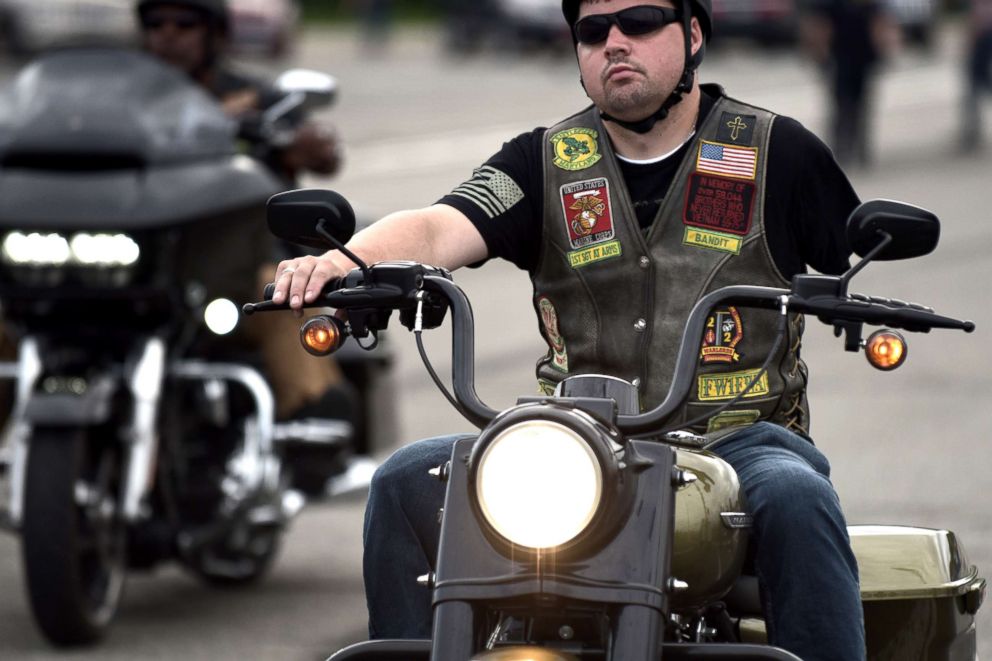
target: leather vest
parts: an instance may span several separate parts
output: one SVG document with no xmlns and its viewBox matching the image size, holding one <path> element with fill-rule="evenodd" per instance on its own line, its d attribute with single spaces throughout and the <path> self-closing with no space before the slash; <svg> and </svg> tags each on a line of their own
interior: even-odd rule
<svg viewBox="0 0 992 661">
<path fill-rule="evenodd" d="M 773 113 L 720 96 L 694 137 L 651 226 L 642 231 L 607 134 L 597 111 L 592 107 L 546 130 L 543 168 L 545 188 L 542 248 L 533 279 L 535 310 L 549 350 L 536 366 L 541 390 L 548 393 L 567 374 L 604 373 L 630 381 L 639 387 L 642 411 L 658 406 L 668 391 L 684 326 L 693 305 L 704 295 L 725 285 L 742 284 L 782 287 L 789 285 L 774 264 L 765 236 L 763 217 L 768 145 Z M 779 323 L 777 312 L 728 306 L 712 310 L 700 345 L 697 370 L 689 398 L 667 423 L 687 422 L 728 402 L 752 381 L 773 347 Z M 807 371 L 799 356 L 802 316 L 790 316 L 787 338 L 754 388 L 734 406 L 692 427 L 706 433 L 766 419 L 806 434 L 809 420 L 805 394 Z"/>
</svg>

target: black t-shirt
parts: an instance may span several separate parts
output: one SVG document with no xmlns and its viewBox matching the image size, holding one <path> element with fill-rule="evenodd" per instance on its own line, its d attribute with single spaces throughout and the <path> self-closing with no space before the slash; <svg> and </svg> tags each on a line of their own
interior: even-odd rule
<svg viewBox="0 0 992 661">
<path fill-rule="evenodd" d="M 768 151 L 764 217 L 768 243 L 775 264 L 786 279 L 806 270 L 807 265 L 822 273 L 838 274 L 847 269 L 850 251 L 845 236 L 846 219 L 860 200 L 824 143 L 792 118 L 778 116 L 772 126 Z M 542 164 L 544 127 L 515 137 L 476 171 L 475 176 L 438 201 L 462 211 L 478 229 L 487 246 L 490 257 L 501 257 L 534 274 L 541 244 L 544 189 Z M 641 227 L 649 228 L 689 148 L 688 143 L 663 160 L 647 164 L 618 161 Z M 703 92 L 697 129 L 715 103 L 715 98 Z"/>
</svg>

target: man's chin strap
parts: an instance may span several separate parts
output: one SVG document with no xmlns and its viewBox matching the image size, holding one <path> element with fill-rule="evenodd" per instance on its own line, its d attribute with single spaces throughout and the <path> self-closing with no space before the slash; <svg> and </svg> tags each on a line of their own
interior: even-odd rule
<svg viewBox="0 0 992 661">
<path fill-rule="evenodd" d="M 651 131 L 658 121 L 663 121 L 668 115 L 671 108 L 681 102 L 683 95 L 692 89 L 695 71 L 693 67 L 688 67 L 683 72 L 682 76 L 677 86 L 656 112 L 649 116 L 640 120 L 628 121 L 615 118 L 604 112 L 599 113 L 603 121 L 609 121 L 619 125 L 624 128 L 640 134 L 645 134 Z"/>
</svg>

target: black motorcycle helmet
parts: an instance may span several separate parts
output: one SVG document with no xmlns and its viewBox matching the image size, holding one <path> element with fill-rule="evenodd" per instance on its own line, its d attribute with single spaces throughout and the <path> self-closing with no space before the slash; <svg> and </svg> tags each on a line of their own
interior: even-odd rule
<svg viewBox="0 0 992 661">
<path fill-rule="evenodd" d="M 137 0 L 135 8 L 140 18 L 147 11 L 155 6 L 164 5 L 176 5 L 196 9 L 205 15 L 213 28 L 221 34 L 225 34 L 229 31 L 230 21 L 229 9 L 226 0 Z"/>
<path fill-rule="evenodd" d="M 680 1 L 681 6 L 685 48 L 685 60 L 686 64 L 679 82 L 669 97 L 655 113 L 643 119 L 631 122 L 617 119 L 604 113 L 600 113 L 604 120 L 613 122 L 638 133 L 646 133 L 652 129 L 656 122 L 667 117 L 670 108 L 680 102 L 683 94 L 691 91 L 696 69 L 703 59 L 705 45 L 712 35 L 712 0 L 675 0 L 677 8 Z M 562 0 L 562 11 L 572 33 L 573 43 L 577 43 L 573 28 L 578 19 L 581 0 Z M 698 19 L 704 38 L 704 45 L 693 55 L 691 50 L 690 23 L 693 16 Z"/>
<path fill-rule="evenodd" d="M 689 9 L 688 15 L 696 16 L 701 26 L 705 39 L 708 41 L 711 35 L 712 27 L 712 0 L 683 0 L 683 12 L 688 4 Z M 574 25 L 578 18 L 581 0 L 562 0 L 562 12 L 570 28 Z"/>
</svg>

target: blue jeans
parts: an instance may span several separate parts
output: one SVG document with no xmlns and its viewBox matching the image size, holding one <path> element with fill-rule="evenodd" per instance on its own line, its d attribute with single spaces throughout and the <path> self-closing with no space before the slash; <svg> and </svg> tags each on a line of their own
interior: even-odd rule
<svg viewBox="0 0 992 661">
<path fill-rule="evenodd" d="M 857 566 L 851 548 L 839 500 L 829 480 L 829 465 L 825 457 L 808 441 L 780 427 L 760 422 L 722 439 L 712 450 L 736 469 L 754 519 L 753 548 L 771 642 L 808 661 L 860 661 L 866 656 Z M 426 472 L 450 459 L 452 444 L 464 435 L 433 438 L 400 449 L 376 472 L 370 491 L 364 529 L 364 572 L 372 638 L 429 638 L 431 629 L 431 592 L 416 583 L 415 578 L 432 570 L 437 553 L 439 533 L 438 510 L 443 505 L 444 485 Z"/>
</svg>

